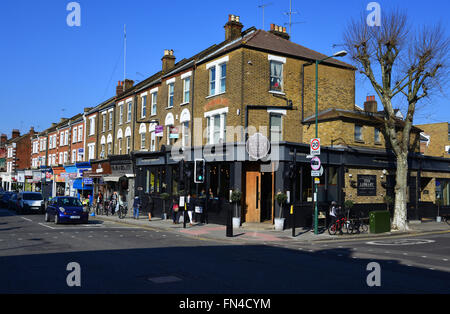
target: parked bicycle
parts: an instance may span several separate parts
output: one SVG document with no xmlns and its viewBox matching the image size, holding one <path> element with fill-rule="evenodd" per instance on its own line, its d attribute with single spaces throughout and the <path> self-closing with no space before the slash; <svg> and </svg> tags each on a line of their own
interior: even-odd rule
<svg viewBox="0 0 450 314">
<path fill-rule="evenodd" d="M 336 222 L 330 225 L 328 229 L 328 231 L 330 235 L 334 235 L 338 232 L 341 234 L 345 233 L 349 233 L 349 227 L 351 223 L 346 216 L 345 216 L 336 220 Z"/>
<path fill-rule="evenodd" d="M 126 205 L 125 204 L 123 205 L 119 205 L 118 217 L 121 219 L 124 219 L 126 217 L 128 210 Z"/>
<path fill-rule="evenodd" d="M 351 220 L 349 225 L 348 232 L 352 234 L 367 233 L 368 231 L 368 225 L 363 222 L 365 221 L 361 218 L 359 218 Z"/>
</svg>

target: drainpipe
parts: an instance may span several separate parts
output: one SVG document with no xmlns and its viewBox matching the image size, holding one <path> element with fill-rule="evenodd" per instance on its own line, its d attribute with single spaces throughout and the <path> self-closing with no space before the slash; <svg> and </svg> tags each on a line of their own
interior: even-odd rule
<svg viewBox="0 0 450 314">
<path fill-rule="evenodd" d="M 313 64 L 314 63 L 308 62 L 310 63 L 304 63 L 302 64 L 301 77 L 301 83 L 302 87 L 301 94 L 301 121 L 303 125 L 304 117 L 304 72 L 305 72 L 304 68 Z"/>
</svg>

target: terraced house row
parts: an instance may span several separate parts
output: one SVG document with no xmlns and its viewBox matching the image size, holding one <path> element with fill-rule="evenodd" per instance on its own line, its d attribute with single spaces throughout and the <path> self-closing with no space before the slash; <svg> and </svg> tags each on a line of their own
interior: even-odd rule
<svg viewBox="0 0 450 314">
<path fill-rule="evenodd" d="M 138 194 L 147 193 L 152 195 L 156 203 L 154 216 L 164 212 L 161 193 L 199 195 L 204 189 L 208 194 L 207 210 L 209 221 L 225 223 L 231 191 L 239 189 L 242 193 L 241 208 L 233 214 L 245 222 L 273 224 L 275 217 L 288 217 L 287 205 L 282 212 L 274 196 L 279 192 L 285 192 L 295 209 L 296 226 L 311 226 L 313 205 L 313 184 L 309 154 L 309 142 L 315 135 L 315 68 L 310 64 L 327 56 L 292 42 L 285 28 L 272 24 L 269 31 L 253 28 L 244 29 L 239 16 L 230 15 L 226 23 L 224 40 L 203 50 L 191 57 L 177 61 L 173 50 L 164 50 L 161 61 L 161 71 L 137 84 L 128 79 L 118 82 L 115 95 L 97 106 L 84 108 L 83 112 L 71 118 L 64 119 L 41 132 L 29 133 L 31 148 L 29 166 L 23 184 L 42 191 L 46 195 L 69 194 L 96 195 L 100 190 L 107 198 L 114 190 L 125 196 L 129 202 Z M 386 207 L 387 196 L 392 196 L 395 183 L 395 159 L 383 135 L 383 112 L 378 110 L 375 97 L 369 96 L 364 100 L 355 100 L 355 67 L 331 57 L 319 65 L 318 106 L 317 116 L 323 174 L 320 178 L 318 201 L 322 211 L 333 201 L 354 200 L 356 209 L 365 215 L 369 211 Z M 425 156 L 419 149 L 426 139 L 421 128 L 415 127 L 411 132 L 409 218 L 414 219 L 434 215 L 436 198 L 444 200 L 442 206 L 450 208 L 450 171 L 448 153 L 438 156 Z M 205 159 L 205 171 L 202 183 L 194 183 L 195 159 Z M 15 183 L 12 174 L 16 168 L 10 168 L 3 176 L 3 185 L 10 189 Z M 398 129 L 402 129 L 402 121 L 398 119 Z M 290 219 L 285 226 L 292 224 Z"/>
</svg>

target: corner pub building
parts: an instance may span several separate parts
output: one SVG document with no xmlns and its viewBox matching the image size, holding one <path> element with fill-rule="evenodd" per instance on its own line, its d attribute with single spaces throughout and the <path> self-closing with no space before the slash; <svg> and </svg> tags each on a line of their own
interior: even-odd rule
<svg viewBox="0 0 450 314">
<path fill-rule="evenodd" d="M 130 153 L 135 174 L 135 194 L 150 193 L 155 201 L 153 216 L 161 216 L 165 203 L 167 213 L 170 202 L 163 202 L 161 194 L 191 194 L 196 199 L 204 190 L 207 195 L 205 210 L 207 222 L 225 224 L 230 203 L 230 191 L 237 189 L 243 192 L 240 209 L 234 216 L 240 216 L 243 223 L 262 223 L 273 224 L 276 217 L 288 218 L 290 205 L 294 206 L 296 227 L 308 227 L 312 225 L 313 205 L 313 180 L 311 173 L 309 141 L 315 137 L 315 70 L 307 64 L 328 57 L 292 42 L 284 28 L 272 24 L 269 32 L 252 27 L 244 31 L 238 16 L 230 15 L 225 27 L 225 42 L 210 47 L 191 58 L 176 63 L 172 51 L 166 51 L 163 60 L 163 70 L 134 88 L 133 93 L 151 98 L 152 114 L 137 120 L 135 127 L 135 147 L 142 147 Z M 319 65 L 319 94 L 318 131 L 322 146 L 320 157 L 324 171 L 320 179 L 318 194 L 319 211 L 326 212 L 331 200 L 343 204 L 346 199 L 355 202 L 353 210 L 365 218 L 371 210 L 386 209 L 385 196 L 394 196 L 396 160 L 383 135 L 383 112 L 378 110 L 374 96 L 368 96 L 363 107 L 355 106 L 355 67 L 334 59 L 328 59 Z M 420 128 L 412 128 L 409 162 L 409 191 L 408 220 L 436 216 L 434 184 L 436 178 L 450 178 L 450 167 L 448 159 L 420 155 Z M 268 156 L 258 160 L 248 155 L 247 144 L 258 132 L 270 141 Z M 194 183 L 194 163 L 195 159 L 205 159 L 205 181 L 200 184 Z M 283 214 L 274 197 L 280 191 L 289 194 L 289 205 L 283 207 Z M 143 103 L 136 102 L 136 110 L 142 111 Z M 292 227 L 292 220 L 286 219 L 285 228 Z M 400 118 L 396 123 L 399 130 L 404 126 Z M 148 125 L 149 141 L 145 134 Z M 450 210 L 448 205 L 440 210 Z"/>
</svg>

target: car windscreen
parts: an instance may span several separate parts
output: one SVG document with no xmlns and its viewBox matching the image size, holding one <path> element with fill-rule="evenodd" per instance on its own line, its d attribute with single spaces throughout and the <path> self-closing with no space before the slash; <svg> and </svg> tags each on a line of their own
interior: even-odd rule
<svg viewBox="0 0 450 314">
<path fill-rule="evenodd" d="M 41 194 L 33 193 L 24 193 L 23 196 L 23 200 L 43 200 L 43 198 Z"/>
<path fill-rule="evenodd" d="M 66 207 L 64 206 L 71 207 L 81 207 L 82 205 L 80 201 L 78 199 L 74 198 L 62 198 L 58 199 L 58 206 L 61 206 Z"/>
</svg>

